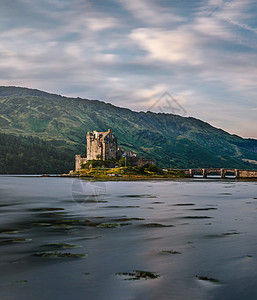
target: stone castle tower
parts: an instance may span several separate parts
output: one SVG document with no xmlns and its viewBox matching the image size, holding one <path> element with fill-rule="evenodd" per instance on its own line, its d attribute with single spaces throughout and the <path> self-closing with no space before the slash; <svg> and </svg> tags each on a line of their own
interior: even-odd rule
<svg viewBox="0 0 257 300">
<path fill-rule="evenodd" d="M 94 131 L 93 133 L 89 132 L 87 134 L 87 160 L 105 160 L 113 158 L 116 159 L 117 155 L 117 139 L 113 134 L 111 129 L 107 129 L 109 130 L 106 132 L 102 132 Z"/>
<path fill-rule="evenodd" d="M 111 129 L 107 129 L 109 130 L 106 132 L 100 132 L 96 131 L 90 132 L 87 133 L 87 156 L 77 155 L 75 157 L 75 170 L 77 171 L 81 169 L 81 164 L 85 164 L 87 161 L 92 160 L 105 160 L 113 158 L 116 159 L 118 154 L 119 149 L 118 148 L 117 139 L 113 134 Z"/>
</svg>

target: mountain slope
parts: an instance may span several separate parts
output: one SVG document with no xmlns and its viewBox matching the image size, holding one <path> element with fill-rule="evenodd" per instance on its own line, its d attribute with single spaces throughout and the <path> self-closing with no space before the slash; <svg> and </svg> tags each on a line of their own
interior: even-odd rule
<svg viewBox="0 0 257 300">
<path fill-rule="evenodd" d="M 90 100 L 78 98 L 69 98 L 26 88 L 12 87 L 0 87 L 0 127 L 2 132 L 13 135 L 32 136 L 47 140 L 57 140 L 64 150 L 80 153 L 85 144 L 85 132 L 95 130 L 104 131 L 111 127 L 123 149 L 131 149 L 148 158 L 155 158 L 161 166 L 169 166 L 181 168 L 212 167 L 254 168 L 255 166 L 241 159 L 257 160 L 257 140 L 249 139 L 244 139 L 226 132 L 194 118 L 162 113 L 142 112 L 138 113 L 125 108 L 121 108 L 96 100 Z"/>
<path fill-rule="evenodd" d="M 13 136 L 0 133 L 0 173 L 14 174 L 57 173 L 62 173 L 73 168 L 74 158 L 72 151 L 67 149 L 58 149 L 58 142 L 53 141 L 49 143 L 38 138 L 20 136 L 20 137 Z"/>
</svg>

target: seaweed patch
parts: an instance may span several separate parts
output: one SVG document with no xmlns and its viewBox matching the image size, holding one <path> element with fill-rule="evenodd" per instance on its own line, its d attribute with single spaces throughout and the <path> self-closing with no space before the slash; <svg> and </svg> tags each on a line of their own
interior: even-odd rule
<svg viewBox="0 0 257 300">
<path fill-rule="evenodd" d="M 219 238 L 224 237 L 237 235 L 242 233 L 236 232 L 227 232 L 225 233 L 219 234 L 207 235 L 204 237 L 209 238 Z"/>
<path fill-rule="evenodd" d="M 3 234 L 9 234 L 7 235 L 12 234 L 16 234 L 20 232 L 17 230 L 11 230 L 9 231 L 4 231 L 0 233 Z"/>
<path fill-rule="evenodd" d="M 106 208 L 140 208 L 140 206 L 105 206 L 107 207 L 103 207 Z"/>
<path fill-rule="evenodd" d="M 182 253 L 177 251 L 171 250 L 162 250 L 158 252 L 161 254 L 182 254 Z"/>
<path fill-rule="evenodd" d="M 140 226 L 149 227 L 174 227 L 174 225 L 167 225 L 159 223 L 145 223 L 147 224 L 143 224 Z"/>
<path fill-rule="evenodd" d="M 101 228 L 113 228 L 120 227 L 120 224 L 118 223 L 103 223 L 96 225 L 96 227 Z"/>
<path fill-rule="evenodd" d="M 182 218 L 187 219 L 209 219 L 214 217 L 204 216 L 187 216 Z"/>
<path fill-rule="evenodd" d="M 26 283 L 29 281 L 25 280 L 19 280 L 12 282 L 15 284 L 19 284 Z"/>
<path fill-rule="evenodd" d="M 154 272 L 145 271 L 139 270 L 135 270 L 132 272 L 116 273 L 116 275 L 124 277 L 123 279 L 126 280 L 138 280 L 143 279 L 147 280 L 151 279 L 155 279 L 159 277 L 160 277 L 160 275 Z"/>
<path fill-rule="evenodd" d="M 174 206 L 193 206 L 196 204 L 192 203 L 176 203 L 178 204 L 174 204 Z"/>
<path fill-rule="evenodd" d="M 116 220 L 119 222 L 123 222 L 132 221 L 145 220 L 144 218 L 121 218 Z"/>
<path fill-rule="evenodd" d="M 198 211 L 206 211 L 213 210 L 217 210 L 217 208 L 212 207 L 210 208 L 199 208 L 193 209 L 191 210 Z"/>
<path fill-rule="evenodd" d="M 218 280 L 210 277 L 202 276 L 200 276 L 196 275 L 196 278 L 199 280 L 207 281 L 218 284 L 218 283 L 222 283 Z"/>
<path fill-rule="evenodd" d="M 56 247 L 60 249 L 64 249 L 75 248 L 82 247 L 79 245 L 64 243 L 48 243 L 47 246 L 51 246 Z"/>
<path fill-rule="evenodd" d="M 29 238 L 17 238 L 10 241 L 15 243 L 17 242 L 18 243 L 29 242 L 33 240 Z"/>
<path fill-rule="evenodd" d="M 37 212 L 50 212 L 55 211 L 66 210 L 63 208 L 51 208 L 45 207 L 47 208 L 38 208 L 30 209 L 30 211 Z"/>
<path fill-rule="evenodd" d="M 75 254 L 68 252 L 61 252 L 52 251 L 48 252 L 44 252 L 38 253 L 33 254 L 36 256 L 48 258 L 85 258 L 89 255 L 85 254 Z"/>
<path fill-rule="evenodd" d="M 135 195 L 137 194 L 133 195 L 135 194 L 132 194 L 128 195 L 121 195 L 118 197 L 123 198 L 157 198 L 157 196 L 155 195 L 147 194 Z"/>
</svg>

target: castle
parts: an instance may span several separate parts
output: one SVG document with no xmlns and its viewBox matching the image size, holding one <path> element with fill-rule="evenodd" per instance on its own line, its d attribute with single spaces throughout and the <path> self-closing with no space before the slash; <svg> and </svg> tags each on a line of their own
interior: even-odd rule
<svg viewBox="0 0 257 300">
<path fill-rule="evenodd" d="M 87 134 L 87 160 L 92 160 L 96 159 L 101 160 L 105 160 L 113 158 L 116 159 L 117 155 L 117 139 L 113 134 L 111 128 L 110 130 L 109 128 L 107 132 L 100 132 L 94 131 L 93 133 L 89 132 Z"/>
<path fill-rule="evenodd" d="M 111 128 L 106 132 L 101 132 L 95 131 L 87 133 L 87 156 L 79 155 L 75 155 L 75 171 L 81 170 L 81 165 L 86 163 L 91 160 L 101 160 L 103 161 L 111 159 L 117 159 L 123 155 L 132 161 L 136 165 L 143 165 L 148 163 L 155 164 L 155 160 L 147 160 L 142 157 L 138 157 L 133 151 L 124 152 L 118 147 L 117 138 L 113 134 Z"/>
</svg>

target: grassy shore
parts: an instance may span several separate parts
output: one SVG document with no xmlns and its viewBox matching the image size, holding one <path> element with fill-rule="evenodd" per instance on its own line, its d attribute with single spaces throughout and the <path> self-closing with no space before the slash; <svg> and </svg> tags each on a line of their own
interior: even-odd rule
<svg viewBox="0 0 257 300">
<path fill-rule="evenodd" d="M 78 171 L 70 172 L 69 174 L 65 174 L 62 176 L 77 177 L 93 178 L 113 180 L 128 179 L 146 179 L 169 178 L 184 178 L 186 177 L 183 171 L 179 170 L 173 170 L 167 169 L 164 170 L 155 166 L 138 167 L 134 167 L 128 166 L 130 167 L 123 167 L 107 169 L 101 168 L 82 169 Z"/>
</svg>

